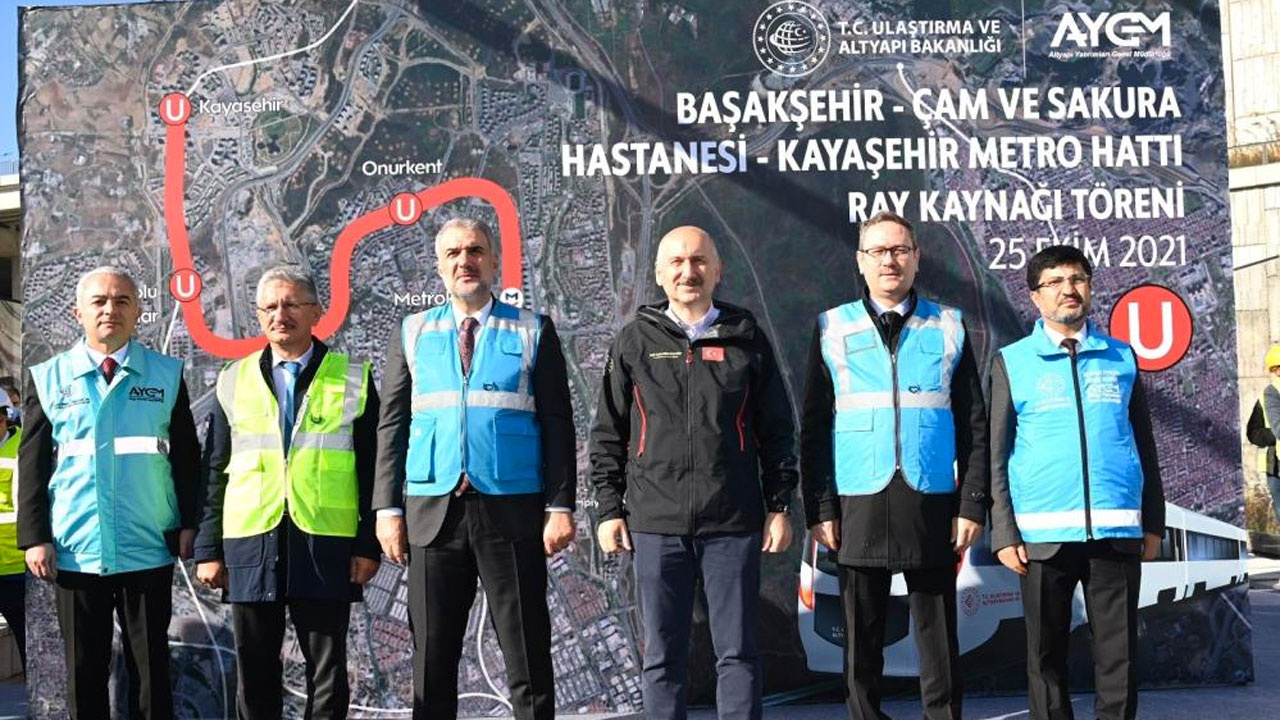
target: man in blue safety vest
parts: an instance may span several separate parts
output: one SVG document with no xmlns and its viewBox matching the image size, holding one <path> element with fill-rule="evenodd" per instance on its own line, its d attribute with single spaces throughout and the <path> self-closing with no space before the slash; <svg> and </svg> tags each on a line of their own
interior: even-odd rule
<svg viewBox="0 0 1280 720">
<path fill-rule="evenodd" d="M 921 693 L 925 720 L 960 720 L 962 695 L 956 629 L 957 558 L 980 536 L 986 512 L 987 468 L 986 416 L 977 366 L 960 311 L 919 295 L 913 288 L 921 253 L 908 220 L 887 211 L 872 216 L 861 225 L 857 259 L 867 290 L 862 298 L 826 311 L 819 318 L 810 352 L 801 441 L 801 473 L 806 515 L 814 539 L 836 552 L 845 623 L 845 672 L 848 713 L 856 720 L 881 720 L 883 654 L 891 578 L 898 571 L 905 577 L 919 655 Z"/>
<path fill-rule="evenodd" d="M 377 536 L 391 562 L 409 562 L 409 607 L 414 646 L 414 718 L 436 720 L 456 718 L 458 669 L 478 576 L 483 586 L 506 663 L 512 713 L 520 720 L 551 720 L 555 712 L 546 559 L 573 541 L 576 486 L 575 434 L 564 357 L 550 318 L 499 301 L 490 294 L 498 268 L 492 233 L 482 221 L 458 218 L 444 223 L 436 237 L 437 270 L 450 294 L 450 303 L 406 317 L 391 335 L 385 368 L 373 506 L 377 512 Z"/>
<path fill-rule="evenodd" d="M 83 275 L 77 284 L 74 314 L 84 329 L 84 340 L 30 369 L 24 414 L 26 427 L 19 451 L 18 545 L 24 549 L 27 566 L 36 577 L 56 583 L 56 608 L 66 653 L 67 705 L 71 718 L 95 719 L 111 717 L 108 695 L 114 612 L 122 629 L 125 665 L 129 673 L 129 705 L 134 716 L 157 719 L 173 717 L 167 642 L 174 554 L 190 559 L 196 531 L 200 450 L 180 360 L 156 353 L 132 338 L 141 312 L 136 284 L 124 270 L 102 266 Z"/>
<path fill-rule="evenodd" d="M 1096 692 L 1095 713 L 1099 720 L 1130 720 L 1136 716 L 1138 602 L 1142 560 L 1156 557 L 1165 529 L 1164 498 L 1150 419 L 1133 348 L 1108 336 L 1089 320 L 1093 267 L 1081 251 L 1071 246 L 1051 246 L 1033 256 L 1026 269 L 1030 298 L 1042 315 L 1029 336 L 998 351 L 991 364 L 992 547 L 1001 562 L 1020 576 L 1027 632 L 1027 664 L 1030 713 L 1033 720 L 1070 720 L 1073 716 L 1067 680 L 1068 643 L 1075 585 L 1082 582 L 1092 633 Z"/>
</svg>

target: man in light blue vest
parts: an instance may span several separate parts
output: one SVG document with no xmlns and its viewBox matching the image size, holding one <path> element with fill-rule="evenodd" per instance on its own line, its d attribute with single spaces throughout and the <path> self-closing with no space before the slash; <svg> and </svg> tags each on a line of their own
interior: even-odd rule
<svg viewBox="0 0 1280 720">
<path fill-rule="evenodd" d="M 492 234 L 484 223 L 469 218 L 446 221 L 436 236 L 437 269 L 451 297 L 447 305 L 406 317 L 390 338 L 385 369 L 373 503 L 378 539 L 391 562 L 409 562 L 409 608 L 414 645 L 414 719 L 444 720 L 457 716 L 458 667 L 479 576 L 505 659 L 512 714 L 520 720 L 551 720 L 555 712 L 546 559 L 568 545 L 574 537 L 573 511 L 576 495 L 575 433 L 563 353 L 550 318 L 496 300 L 490 292 L 498 269 Z"/>
<path fill-rule="evenodd" d="M 836 552 L 845 624 L 845 672 L 848 712 L 853 720 L 883 720 L 881 682 L 891 577 L 903 572 L 919 655 L 923 714 L 926 720 L 960 720 L 962 700 L 956 629 L 956 560 L 980 535 L 985 518 L 987 482 L 986 414 L 977 366 L 960 311 L 921 296 L 913 289 L 921 254 L 909 221 L 886 211 L 869 217 L 860 227 L 858 265 L 867 288 L 864 297 L 822 313 L 811 345 L 801 439 L 801 474 L 806 516 L 814 539 Z"/>
<path fill-rule="evenodd" d="M 1053 246 L 1036 254 L 1027 265 L 1027 285 L 1041 316 L 1029 336 L 1000 350 L 991 365 L 992 547 L 1003 564 L 1020 575 L 1027 630 L 1029 703 L 1033 720 L 1070 720 L 1073 716 L 1067 681 L 1068 642 L 1075 585 L 1083 583 L 1093 640 L 1096 691 L 1095 714 L 1099 720 L 1130 720 L 1136 716 L 1138 599 L 1141 574 L 1139 560 L 1155 558 L 1165 529 L 1164 499 L 1152 428 L 1132 347 L 1105 334 L 1089 320 L 1093 268 L 1084 254 L 1072 246 Z"/>
<path fill-rule="evenodd" d="M 131 339 L 141 313 L 136 284 L 123 270 L 102 266 L 82 276 L 77 284 L 74 314 L 86 333 L 82 342 L 30 369 L 24 433 L 19 452 L 18 546 L 25 549 L 26 564 L 37 578 L 56 582 L 56 607 L 66 652 L 68 712 L 73 719 L 109 718 L 108 689 L 114 612 L 122 629 L 125 665 L 129 673 L 129 706 L 134 717 L 167 719 L 173 717 L 167 642 L 174 554 L 190 558 L 195 537 L 200 449 L 179 360 L 157 353 Z"/>
</svg>

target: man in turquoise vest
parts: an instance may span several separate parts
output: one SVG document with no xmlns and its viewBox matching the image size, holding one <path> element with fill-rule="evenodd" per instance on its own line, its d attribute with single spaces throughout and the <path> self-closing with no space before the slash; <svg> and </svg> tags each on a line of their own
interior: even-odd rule
<svg viewBox="0 0 1280 720">
<path fill-rule="evenodd" d="M 867 290 L 863 298 L 822 313 L 811 345 L 801 440 L 801 473 L 806 515 L 814 539 L 836 552 L 846 630 L 845 651 L 848 712 L 856 720 L 879 720 L 885 634 L 891 578 L 896 571 L 904 573 L 919 652 L 921 696 L 926 720 L 960 720 L 962 695 L 956 629 L 956 578 L 958 557 L 979 537 L 985 517 L 987 474 L 986 416 L 977 366 L 960 311 L 918 295 L 913 288 L 921 254 L 909 221 L 884 211 L 863 222 L 856 257 Z"/>
<path fill-rule="evenodd" d="M 286 608 L 293 624 L 305 663 L 308 718 L 345 719 L 350 697 L 346 647 L 351 602 L 362 599 L 362 588 L 379 568 L 380 555 L 371 510 L 379 403 L 368 365 L 333 351 L 311 334 L 322 313 L 313 279 L 295 265 L 268 269 L 257 282 L 257 316 L 270 347 L 228 365 L 219 375 L 208 443 L 207 493 L 196 547 L 197 577 L 206 587 L 224 589 L 224 599 L 231 603 L 238 666 L 237 709 L 240 720 L 279 720 L 283 711 L 281 648 L 284 640 Z"/>
<path fill-rule="evenodd" d="M 385 398 L 378 430 L 378 468 L 373 507 L 378 510 L 377 533 L 385 554 L 396 564 L 409 560 L 409 609 L 414 642 L 414 718 L 438 720 L 457 717 L 458 665 L 479 576 L 506 661 L 512 714 L 520 720 L 551 719 L 555 711 L 545 560 L 573 541 L 576 482 L 575 434 L 564 359 L 551 319 L 494 299 L 490 292 L 498 269 L 492 234 L 484 223 L 464 218 L 446 221 L 436 236 L 437 269 L 451 297 L 447 305 L 406 317 L 390 338 L 383 385 Z"/>
<path fill-rule="evenodd" d="M 25 554 L 17 545 L 17 528 L 16 497 L 18 493 L 17 452 L 21 440 L 22 430 L 9 422 L 11 406 L 7 393 L 0 391 L 0 613 L 4 618 L 18 648 L 22 664 L 26 666 L 25 609 L 26 569 Z"/>
<path fill-rule="evenodd" d="M 102 266 L 83 275 L 77 284 L 74 315 L 84 329 L 84 339 L 69 349 L 30 368 L 24 413 L 25 431 L 19 451 L 18 543 L 34 576 L 56 583 L 56 607 L 66 653 L 68 710 L 72 718 L 97 719 L 110 717 L 108 694 L 114 611 L 123 633 L 131 713 L 144 718 L 172 718 L 168 639 L 174 553 L 190 558 L 195 534 L 200 450 L 180 360 L 156 353 L 131 338 L 141 314 L 136 283 L 123 270 Z"/>
<path fill-rule="evenodd" d="M 1052 246 L 1036 254 L 1026 266 L 1030 298 L 1042 315 L 1029 336 L 1000 350 L 991 364 L 992 547 L 1003 564 L 1020 575 L 1027 632 L 1027 664 L 1031 717 L 1036 720 L 1070 720 L 1073 716 L 1067 680 L 1068 643 L 1075 585 L 1083 583 L 1092 634 L 1096 692 L 1095 713 L 1100 720 L 1129 720 L 1136 716 L 1138 598 L 1141 573 L 1139 560 L 1155 558 L 1164 532 L 1165 508 L 1153 433 L 1132 347 L 1105 334 L 1089 320 L 1093 268 L 1082 252 L 1071 246 Z"/>
</svg>

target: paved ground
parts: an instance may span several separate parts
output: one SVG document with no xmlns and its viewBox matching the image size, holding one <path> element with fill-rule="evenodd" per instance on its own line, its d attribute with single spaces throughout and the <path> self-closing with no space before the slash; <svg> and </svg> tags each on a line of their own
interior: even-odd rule
<svg viewBox="0 0 1280 720">
<path fill-rule="evenodd" d="M 1254 557 L 1249 564 L 1253 588 L 1250 593 L 1253 624 L 1253 646 L 1256 682 L 1250 685 L 1193 689 L 1148 691 L 1140 694 L 1140 720 L 1226 720 L 1280 718 L 1280 591 L 1275 586 L 1280 577 L 1280 561 Z M 964 716 L 968 720 L 1017 720 L 1028 717 L 1025 698 L 1021 697 L 966 698 Z M 766 709 L 765 720 L 828 720 L 845 716 L 843 706 L 826 704 L 789 706 Z M 24 718 L 26 709 L 25 688 L 20 679 L 0 682 L 0 720 Z M 884 711 L 895 719 L 919 717 L 920 707 L 916 701 L 885 702 Z M 1077 720 L 1094 720 L 1092 694 L 1080 694 L 1072 698 Z M 702 709 L 690 713 L 691 720 L 715 720 L 715 710 Z M 565 717 L 622 720 L 623 716 L 569 716 Z"/>
</svg>

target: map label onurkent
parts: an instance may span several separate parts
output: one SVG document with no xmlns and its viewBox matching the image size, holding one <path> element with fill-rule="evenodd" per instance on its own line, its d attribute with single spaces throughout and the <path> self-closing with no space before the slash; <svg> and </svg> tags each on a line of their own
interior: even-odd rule
<svg viewBox="0 0 1280 720">
<path fill-rule="evenodd" d="M 361 164 L 360 169 L 363 174 L 370 177 L 377 176 L 428 175 L 440 174 L 443 170 L 443 160 L 427 161 L 413 161 L 403 160 L 395 162 L 379 162 L 368 160 Z"/>
</svg>

